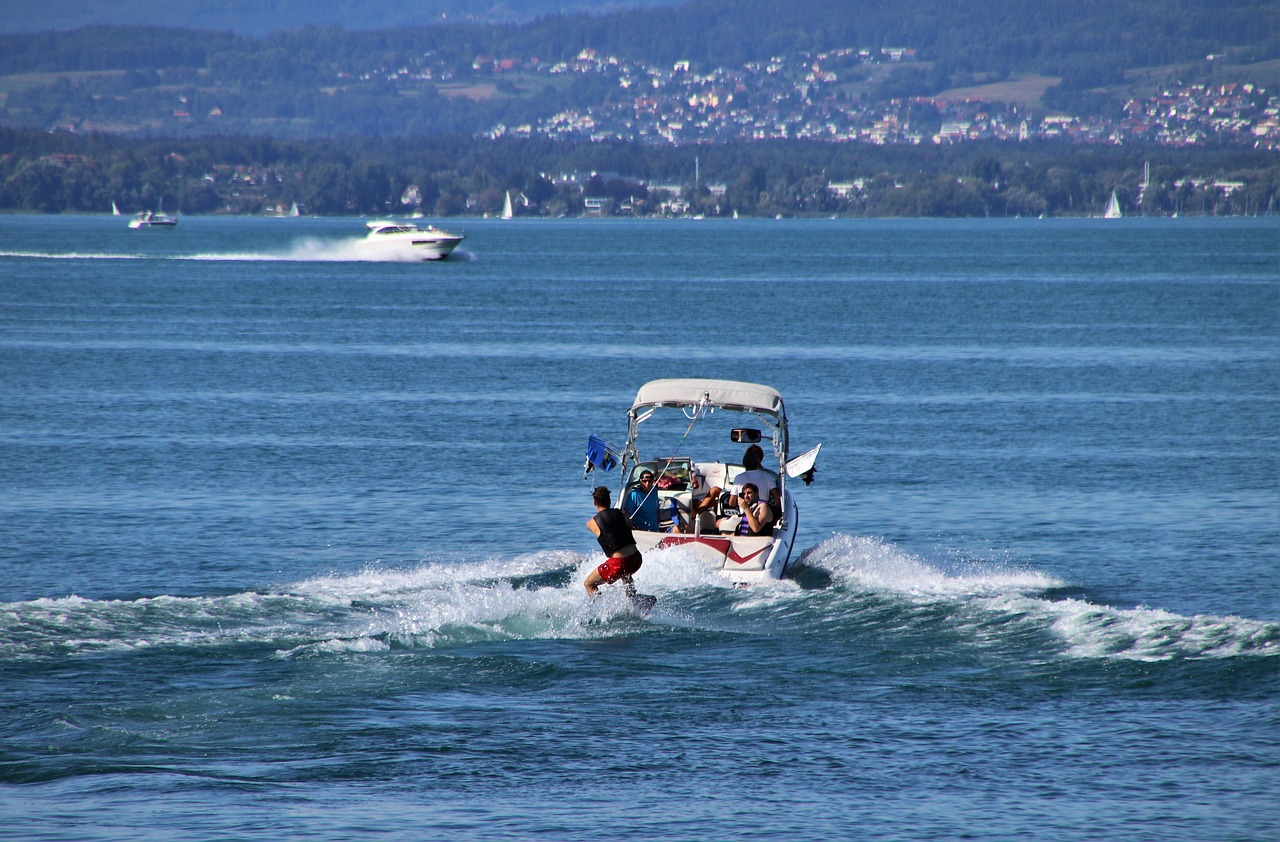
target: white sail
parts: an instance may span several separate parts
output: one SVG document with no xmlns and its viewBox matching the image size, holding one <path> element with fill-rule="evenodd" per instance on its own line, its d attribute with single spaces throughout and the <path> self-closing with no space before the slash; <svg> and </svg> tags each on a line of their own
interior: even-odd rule
<svg viewBox="0 0 1280 842">
<path fill-rule="evenodd" d="M 120 216 L 121 213 L 116 203 L 113 200 L 112 205 L 112 216 Z"/>
<path fill-rule="evenodd" d="M 504 205 L 502 213 L 502 219 L 512 219 L 514 215 L 510 192 L 508 190 L 504 195 Z"/>
<path fill-rule="evenodd" d="M 1116 192 L 1113 190 L 1103 215 L 1104 219 L 1114 219 L 1121 218 L 1122 214 Z"/>
</svg>

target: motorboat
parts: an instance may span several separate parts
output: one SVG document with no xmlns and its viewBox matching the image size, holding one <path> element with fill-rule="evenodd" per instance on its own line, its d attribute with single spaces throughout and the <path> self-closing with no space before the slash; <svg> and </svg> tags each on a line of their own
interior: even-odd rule
<svg viewBox="0 0 1280 842">
<path fill-rule="evenodd" d="M 129 223 L 129 228 L 138 229 L 158 227 L 165 228 L 171 228 L 177 225 L 178 221 L 177 217 L 158 212 L 144 211 L 135 216 Z"/>
<path fill-rule="evenodd" d="M 384 220 L 367 222 L 369 233 L 359 245 L 360 252 L 371 259 L 394 260 L 436 260 L 448 257 L 465 237 L 461 235 L 443 231 L 432 225 L 423 228 L 411 223 Z"/>
<path fill-rule="evenodd" d="M 632 488 L 658 496 L 658 531 L 632 527 L 641 554 L 678 548 L 693 555 L 741 586 L 783 578 L 790 566 L 799 520 L 791 479 L 812 483 L 820 445 L 789 459 L 789 431 L 783 398 L 775 388 L 759 384 L 715 379 L 659 379 L 642 385 L 628 411 L 628 432 L 625 446 L 618 448 L 596 435 L 589 436 L 585 472 L 619 470 L 619 489 L 614 505 L 620 509 Z M 749 471 L 758 486 L 771 479 L 778 491 L 772 502 L 775 520 L 766 534 L 752 535 L 742 528 L 742 513 L 731 508 L 739 491 L 738 480 Z M 668 441 L 657 450 L 641 453 L 638 437 L 641 427 L 661 414 L 674 417 L 663 426 Z M 704 448 L 709 444 L 740 455 L 685 455 L 680 452 L 696 427 L 708 427 L 694 437 Z M 759 468 L 748 468 L 749 458 L 740 448 L 766 450 Z M 640 477 L 651 472 L 657 482 L 641 484 Z M 763 487 L 759 499 L 768 500 Z"/>
</svg>

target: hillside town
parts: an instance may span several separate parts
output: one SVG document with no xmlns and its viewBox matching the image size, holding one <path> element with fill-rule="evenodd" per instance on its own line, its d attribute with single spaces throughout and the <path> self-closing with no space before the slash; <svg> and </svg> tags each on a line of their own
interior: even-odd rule
<svg viewBox="0 0 1280 842">
<path fill-rule="evenodd" d="M 187 213 L 307 213 L 428 212 L 438 216 L 500 214 L 509 200 L 514 215 L 584 216 L 853 214 L 871 216 L 1099 215 L 1113 194 L 1122 212 L 1151 215 L 1272 213 L 1279 195 L 1273 174 L 1280 145 L 1280 95 L 1254 82 L 1148 82 L 1148 94 L 1110 102 L 1101 113 L 1073 114 L 1034 105 L 1057 79 L 952 78 L 947 94 L 920 94 L 938 86 L 934 68 L 909 49 L 846 49 L 703 71 L 684 60 L 663 68 L 583 50 L 573 60 L 552 63 L 481 55 L 461 67 L 429 52 L 387 68 L 331 70 L 336 87 L 315 96 L 366 104 L 347 118 L 388 110 L 374 105 L 387 100 L 442 105 L 444 99 L 521 101 L 532 118 L 535 102 L 560 102 L 560 112 L 524 123 L 414 141 L 420 147 L 444 144 L 443 161 L 469 160 L 465 173 L 451 164 L 424 169 L 400 140 L 390 155 L 371 144 L 357 157 L 323 145 L 265 149 L 248 161 L 238 148 L 229 159 L 219 137 L 255 123 L 244 102 L 224 112 L 216 87 L 157 89 L 133 119 L 162 106 L 184 121 L 205 120 L 209 141 L 185 139 L 183 151 L 159 145 L 146 165 L 135 155 L 92 154 L 59 141 L 58 135 L 81 135 L 90 151 L 109 135 L 84 131 L 87 124 L 54 125 L 47 135 L 48 154 L 0 155 L 0 207 L 53 210 L 147 207 L 164 197 Z M 746 161 L 716 161 L 699 173 L 701 146 L 755 145 Z M 586 165 L 572 149 L 598 145 L 632 146 L 620 161 Z M 805 160 L 826 144 L 860 146 L 853 158 L 835 166 Z M 512 168 L 506 144 L 536 139 L 539 157 Z M 896 159 L 913 148 L 930 150 L 936 162 L 931 170 Z M 1103 156 L 1057 165 L 1083 147 Z M 1257 166 L 1222 157 L 1247 153 Z M 1170 158 L 1197 149 L 1189 161 Z M 996 93 L 1019 91 L 1005 102 Z"/>
<path fill-rule="evenodd" d="M 1178 147 L 1214 143 L 1280 150 L 1280 96 L 1252 83 L 1175 83 L 1152 96 L 1129 100 L 1118 120 L 1096 115 L 1071 115 L 971 96 L 902 96 L 885 98 L 849 97 L 845 83 L 875 74 L 878 66 L 914 62 L 915 52 L 907 48 L 874 50 L 852 48 L 746 65 L 737 72 L 719 68 L 705 73 L 694 72 L 687 61 L 665 69 L 582 50 L 575 61 L 550 64 L 478 57 L 473 69 L 501 78 L 505 74 L 595 74 L 611 80 L 620 93 L 600 105 L 563 111 L 532 124 L 494 127 L 489 136 L 532 135 L 579 139 L 682 143 L 734 140 L 805 139 L 874 144 L 943 144 L 979 140 L 1061 139 L 1069 142 L 1119 144 L 1142 141 Z"/>
</svg>

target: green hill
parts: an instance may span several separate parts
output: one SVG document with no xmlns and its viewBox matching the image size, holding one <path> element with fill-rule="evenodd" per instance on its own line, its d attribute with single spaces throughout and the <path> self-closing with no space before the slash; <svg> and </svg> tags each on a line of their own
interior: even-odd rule
<svg viewBox="0 0 1280 842">
<path fill-rule="evenodd" d="M 163 4 L 141 0 L 114 0 L 110 3 L 88 3 L 83 0 L 46 0 L 37 4 L 23 0 L 0 0 L 0 33 L 30 33 L 68 30 L 95 25 L 174 27 L 201 30 L 226 30 L 256 36 L 303 27 L 337 25 L 350 30 L 370 30 L 435 25 L 453 22 L 494 23 L 517 23 L 551 15 L 585 12 L 601 14 L 636 8 L 678 4 L 682 0 L 416 0 L 391 4 L 380 0 L 273 0 L 268 4 L 253 0 L 166 0 Z"/>
<path fill-rule="evenodd" d="M 934 95 L 944 91 L 1037 78 L 1040 92 L 1033 103 L 1078 114 L 1115 114 L 1131 93 L 1166 80 L 1268 82 L 1235 69 L 1280 58 L 1280 4 L 1270 0 L 848 0 L 695 0 L 683 6 L 638 9 L 603 15 L 575 14 L 507 24 L 456 23 L 365 31 L 312 26 L 256 37 L 220 30 L 95 26 L 69 31 L 0 35 L 0 121 L 9 125 L 147 134 L 264 134 L 281 137 L 464 133 L 546 122 L 558 113 L 603 108 L 637 97 L 644 85 L 659 89 L 677 65 L 696 75 L 738 74 L 736 102 L 764 98 L 760 85 L 780 78 L 767 65 L 786 62 L 800 97 L 862 102 Z M 821 78 L 806 86 L 804 77 L 820 64 Z M 354 3 L 329 4 L 336 10 L 365 8 Z M 589 64 L 575 64 L 585 51 L 597 58 Z"/>
</svg>

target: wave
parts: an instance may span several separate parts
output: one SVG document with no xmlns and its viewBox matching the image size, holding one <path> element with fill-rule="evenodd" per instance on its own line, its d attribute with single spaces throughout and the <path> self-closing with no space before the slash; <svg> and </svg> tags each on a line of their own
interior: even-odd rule
<svg viewBox="0 0 1280 842">
<path fill-rule="evenodd" d="M 944 645 L 1012 650 L 1015 657 L 1130 660 L 1213 659 L 1280 655 L 1280 624 L 1229 616 L 1183 616 L 1151 608 L 1125 609 L 1095 604 L 1075 594 L 1062 594 L 1066 584 L 1043 573 L 979 559 L 924 560 L 880 539 L 835 535 L 803 554 L 795 579 L 748 589 L 736 588 L 680 548 L 649 555 L 636 583 L 660 599 L 650 616 L 638 617 L 619 588 L 606 588 L 598 600 L 588 598 L 580 584 L 596 558 L 571 551 L 538 552 L 504 559 L 429 562 L 407 570 L 368 568 L 354 574 L 317 577 L 271 592 L 247 592 L 216 596 L 161 596 L 116 600 L 94 600 L 74 596 L 0 605 L 0 660 L 25 661 L 167 649 L 221 650 L 249 646 L 283 659 L 354 655 L 405 648 L 439 649 L 510 640 L 601 638 L 672 630 L 844 639 L 859 633 L 886 640 L 900 635 L 902 645 Z"/>
<path fill-rule="evenodd" d="M 59 260 L 136 260 L 155 259 L 154 255 L 130 253 L 108 253 L 74 252 L 56 253 L 24 251 L 8 251 L 0 250 L 0 258 L 21 258 Z"/>
<path fill-rule="evenodd" d="M 1152 661 L 1280 655 L 1280 624 L 1233 616 L 1196 615 L 1189 617 L 1158 609 L 1143 607 L 1129 609 L 1095 604 L 1078 595 L 1066 594 L 1068 584 L 1037 571 L 977 560 L 926 561 L 881 540 L 837 535 L 807 553 L 803 563 L 826 569 L 850 593 L 877 593 L 923 608 L 942 608 L 942 621 L 969 632 L 973 641 L 995 633 L 1010 641 L 1031 633 L 1057 640 L 1059 654 L 1065 658 Z"/>
</svg>

